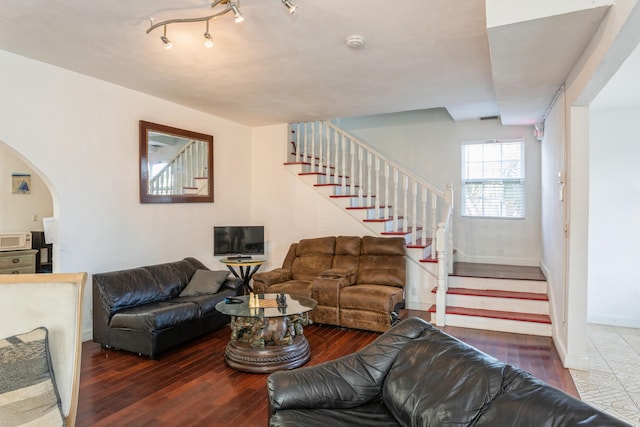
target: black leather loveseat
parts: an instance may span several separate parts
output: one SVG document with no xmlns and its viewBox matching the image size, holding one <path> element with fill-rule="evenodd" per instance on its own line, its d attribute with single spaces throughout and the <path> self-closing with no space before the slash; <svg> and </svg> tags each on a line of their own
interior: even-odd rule
<svg viewBox="0 0 640 427">
<path fill-rule="evenodd" d="M 393 327 L 359 352 L 320 365 L 289 371 L 280 371 L 269 375 L 268 382 L 271 426 L 395 426 L 532 426 L 627 426 L 627 424 L 567 394 L 444 333 L 419 318 L 410 318 Z"/>
<path fill-rule="evenodd" d="M 212 272 L 199 261 L 193 258 L 186 258 L 180 261 L 93 275 L 93 340 L 102 346 L 131 351 L 154 359 L 158 353 L 227 324 L 230 319 L 215 310 L 215 305 L 227 297 L 241 295 L 243 291 L 243 280 L 228 277 L 228 271 Z M 201 279 L 195 293 L 185 291 L 197 272 Z M 217 286 L 212 287 L 213 293 L 208 290 L 210 276 L 219 273 Z"/>
</svg>

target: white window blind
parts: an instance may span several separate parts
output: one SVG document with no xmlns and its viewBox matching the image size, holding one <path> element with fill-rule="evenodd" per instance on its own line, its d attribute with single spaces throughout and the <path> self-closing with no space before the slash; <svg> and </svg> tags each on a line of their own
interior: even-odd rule
<svg viewBox="0 0 640 427">
<path fill-rule="evenodd" d="M 462 170 L 462 216 L 486 217 L 525 218 L 525 172 L 524 161 L 525 157 L 524 144 L 523 140 L 491 140 L 481 142 L 463 143 L 461 152 Z"/>
</svg>

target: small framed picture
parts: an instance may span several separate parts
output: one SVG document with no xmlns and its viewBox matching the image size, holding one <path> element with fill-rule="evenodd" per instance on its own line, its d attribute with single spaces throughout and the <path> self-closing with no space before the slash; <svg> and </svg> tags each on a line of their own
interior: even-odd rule
<svg viewBox="0 0 640 427">
<path fill-rule="evenodd" d="M 17 194 L 30 194 L 31 184 L 31 174 L 12 173 L 12 193 Z"/>
</svg>

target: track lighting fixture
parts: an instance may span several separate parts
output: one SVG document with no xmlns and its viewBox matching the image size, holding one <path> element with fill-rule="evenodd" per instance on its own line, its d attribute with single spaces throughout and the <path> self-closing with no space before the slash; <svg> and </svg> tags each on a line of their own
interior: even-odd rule
<svg viewBox="0 0 640 427">
<path fill-rule="evenodd" d="M 166 50 L 167 49 L 171 49 L 172 45 L 172 44 L 168 38 L 166 36 L 166 24 L 164 27 L 164 32 L 162 36 L 161 35 L 161 39 Z"/>
<path fill-rule="evenodd" d="M 244 18 L 240 12 L 235 2 L 229 0 L 228 5 L 229 3 L 229 6 L 233 12 L 235 17 L 235 23 L 240 23 L 244 21 Z"/>
<path fill-rule="evenodd" d="M 211 48 L 213 45 L 213 40 L 209 32 L 209 21 L 207 21 L 206 24 L 206 30 L 204 34 L 204 40 L 205 38 L 204 44 L 207 48 Z"/>
<path fill-rule="evenodd" d="M 281 0 L 283 4 L 288 10 L 290 14 L 291 14 L 295 13 L 297 6 L 294 4 L 289 0 Z"/>
<path fill-rule="evenodd" d="M 244 18 L 239 9 L 240 0 L 212 0 L 211 9 L 215 9 L 219 6 L 218 11 L 208 16 L 189 18 L 180 18 L 165 20 L 160 22 L 154 23 L 152 18 L 150 27 L 146 31 L 147 34 L 159 27 L 164 27 L 163 35 L 160 37 L 166 49 L 170 49 L 173 45 L 166 36 L 167 26 L 171 24 L 182 23 L 206 22 L 206 30 L 204 34 L 204 45 L 207 47 L 213 47 L 213 39 L 209 31 L 209 21 L 225 14 L 229 12 L 233 12 L 236 23 L 244 22 Z M 281 0 L 283 6 L 287 8 L 290 15 L 296 11 L 297 7 L 291 0 Z"/>
</svg>

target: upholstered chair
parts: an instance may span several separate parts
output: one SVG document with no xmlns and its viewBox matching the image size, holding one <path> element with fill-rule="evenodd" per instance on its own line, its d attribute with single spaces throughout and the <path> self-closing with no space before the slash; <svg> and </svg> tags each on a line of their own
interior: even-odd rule
<svg viewBox="0 0 640 427">
<path fill-rule="evenodd" d="M 313 279 L 322 272 L 332 268 L 336 238 L 332 236 L 300 240 L 297 244 L 292 244 L 281 268 L 265 272 L 256 273 L 253 277 L 253 287 L 255 292 L 262 293 L 283 293 L 311 297 Z"/>
<path fill-rule="evenodd" d="M 398 237 L 383 237 L 363 236 L 361 243 L 361 248 L 355 284 L 343 288 L 340 293 L 339 312 L 341 326 L 345 327 L 383 332 L 390 328 L 397 318 L 394 314 L 399 306 L 404 303 L 404 289 L 406 281 L 406 251 L 404 238 Z"/>
<path fill-rule="evenodd" d="M 87 276 L 85 272 L 74 274 L 32 274 L 0 275 L 0 355 L 0 366 L 3 386 L 0 392 L 0 420 L 9 419 L 16 425 L 64 425 L 74 427 L 76 419 L 79 386 L 82 336 L 81 332 L 83 291 Z"/>
</svg>

